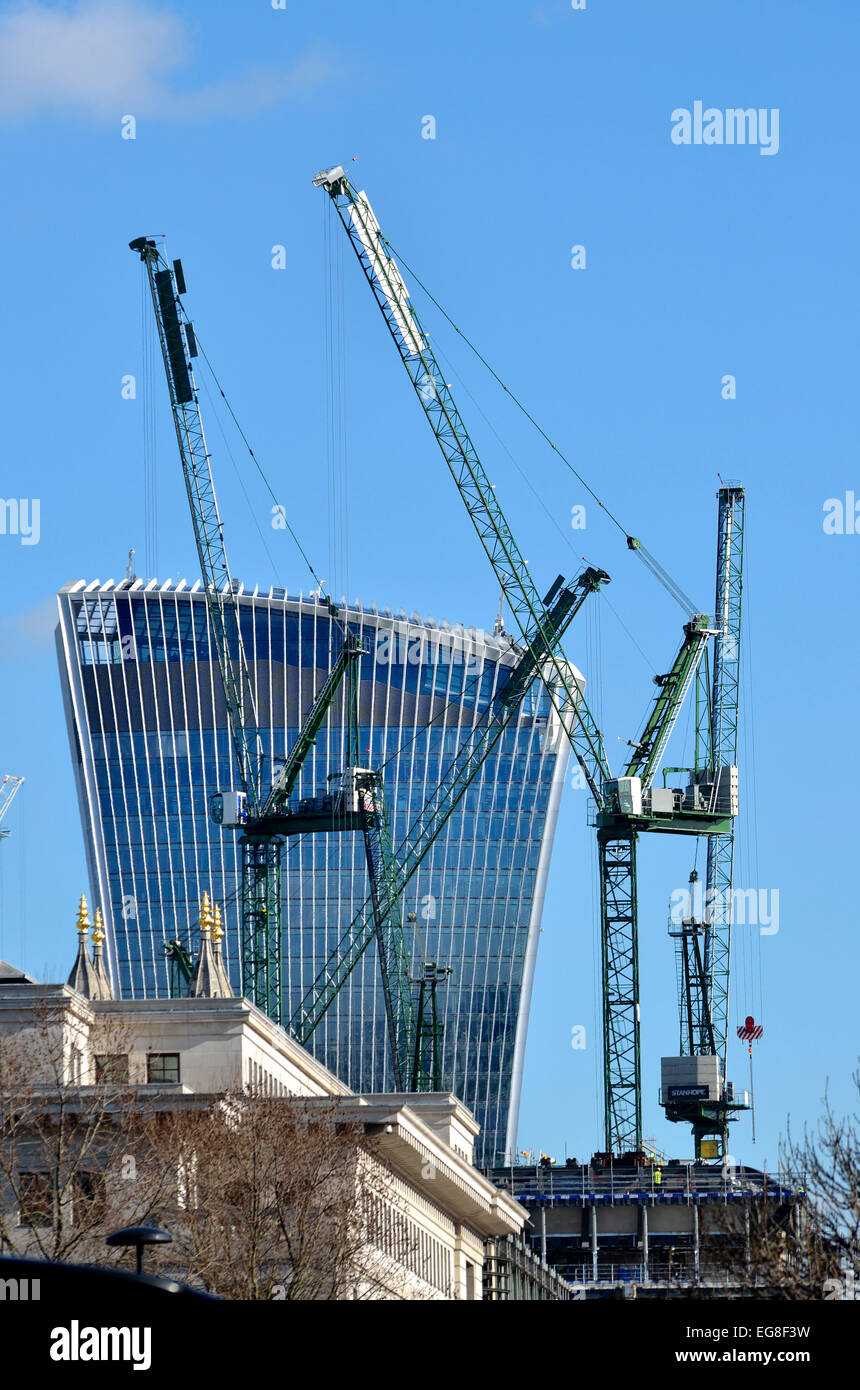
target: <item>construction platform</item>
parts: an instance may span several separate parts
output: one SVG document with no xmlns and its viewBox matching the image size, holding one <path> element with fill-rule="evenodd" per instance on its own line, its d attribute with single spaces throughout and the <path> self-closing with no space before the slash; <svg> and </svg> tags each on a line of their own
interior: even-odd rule
<svg viewBox="0 0 860 1390">
<path fill-rule="evenodd" d="M 567 1282 L 583 1290 L 583 1297 L 682 1297 L 696 1291 L 730 1297 L 756 1279 L 751 1265 L 750 1218 L 754 1204 L 768 1202 L 781 1223 L 799 1223 L 805 1219 L 804 1191 L 779 1172 L 772 1174 L 748 1167 L 671 1160 L 665 1163 L 616 1164 L 518 1165 L 483 1170 L 493 1183 L 504 1188 L 531 1212 L 526 1234 L 531 1247 Z"/>
</svg>

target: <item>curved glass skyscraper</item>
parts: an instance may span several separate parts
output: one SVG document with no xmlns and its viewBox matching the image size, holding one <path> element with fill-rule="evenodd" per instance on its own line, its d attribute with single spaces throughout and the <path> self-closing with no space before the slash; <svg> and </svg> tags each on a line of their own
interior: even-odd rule
<svg viewBox="0 0 860 1390">
<path fill-rule="evenodd" d="M 124 997 L 148 997 L 169 992 L 163 942 L 178 937 L 192 947 L 203 889 L 224 906 L 226 956 L 235 988 L 239 987 L 239 869 L 236 835 L 213 825 L 207 812 L 210 794 L 236 785 L 225 708 L 200 585 L 134 581 L 111 584 L 74 582 L 59 593 L 58 651 L 93 897 L 104 908 L 109 966 L 116 990 Z M 514 1145 L 529 1003 L 546 877 L 568 754 L 567 742 L 545 696 L 533 694 L 507 729 L 406 891 L 407 937 L 416 975 L 425 959 L 452 968 L 437 997 L 443 1022 L 443 1085 L 465 1100 L 481 1124 L 482 1160 L 499 1163 Z M 363 765 L 382 767 L 396 846 L 438 781 L 448 759 L 491 698 L 501 671 L 516 659 L 508 638 L 357 604 L 342 609 L 367 652 L 360 663 L 360 752 Z M 308 597 L 240 591 L 241 623 L 255 685 L 261 736 L 267 758 L 282 759 L 343 641 L 325 606 Z M 362 837 L 354 833 L 299 836 L 287 842 L 283 856 L 285 1017 L 289 1017 L 369 890 Z M 390 1088 L 384 1008 L 377 959 L 368 949 L 311 1040 L 311 1050 L 357 1092 Z M 346 694 L 342 691 L 302 772 L 299 796 L 319 794 L 346 762 Z"/>
</svg>

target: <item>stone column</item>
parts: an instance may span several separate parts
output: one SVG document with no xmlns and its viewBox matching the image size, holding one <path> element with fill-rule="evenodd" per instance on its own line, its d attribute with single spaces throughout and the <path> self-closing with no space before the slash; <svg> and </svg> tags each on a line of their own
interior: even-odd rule
<svg viewBox="0 0 860 1390">
<path fill-rule="evenodd" d="M 591 1203 L 590 1210 L 591 1246 L 592 1256 L 592 1268 L 593 1280 L 596 1282 L 598 1278 L 598 1245 L 597 1222 L 597 1212 L 596 1203 Z"/>
</svg>

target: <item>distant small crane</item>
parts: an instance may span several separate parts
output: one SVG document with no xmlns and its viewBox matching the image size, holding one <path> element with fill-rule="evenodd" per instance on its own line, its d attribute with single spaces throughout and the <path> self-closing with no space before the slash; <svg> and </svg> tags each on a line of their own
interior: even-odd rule
<svg viewBox="0 0 860 1390">
<path fill-rule="evenodd" d="M 0 822 L 4 818 L 14 798 L 24 781 L 23 776 L 7 775 L 0 780 Z M 9 836 L 9 830 L 0 827 L 0 840 Z"/>
<path fill-rule="evenodd" d="M 193 978 L 194 971 L 192 958 L 189 952 L 179 939 L 174 939 L 164 943 L 163 949 L 169 963 L 169 989 L 171 998 L 181 997 Z"/>
</svg>

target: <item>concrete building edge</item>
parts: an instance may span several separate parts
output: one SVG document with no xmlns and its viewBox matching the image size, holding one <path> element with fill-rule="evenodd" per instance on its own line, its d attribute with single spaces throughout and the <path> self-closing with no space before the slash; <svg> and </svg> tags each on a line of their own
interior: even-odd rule
<svg viewBox="0 0 860 1390">
<path fill-rule="evenodd" d="M 524 966 L 513 1058 L 511 1085 L 505 1148 L 505 1163 L 511 1163 L 515 1155 L 523 1074 L 534 977 L 546 887 L 554 844 L 562 792 L 569 762 L 570 747 L 563 729 L 558 725 L 559 748 L 551 784 L 541 852 L 536 873 L 536 879 Z"/>
<path fill-rule="evenodd" d="M 88 826 L 91 834 L 83 836 L 91 901 L 90 907 L 101 906 L 106 930 L 105 939 L 108 974 L 114 994 L 118 995 L 118 972 L 116 966 L 116 944 L 106 863 L 99 862 L 99 856 L 104 854 L 104 842 L 92 810 L 98 803 L 95 789 L 87 784 L 87 759 L 82 756 L 80 764 L 73 758 L 73 772 L 78 800 L 81 828 Z M 84 695 L 81 689 L 73 690 L 69 678 L 71 668 L 69 625 L 71 614 L 68 592 L 64 590 L 58 594 L 59 621 L 55 633 L 61 691 L 70 750 L 78 746 L 81 729 L 90 727 L 82 716 Z"/>
</svg>

